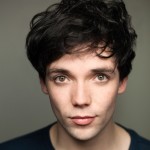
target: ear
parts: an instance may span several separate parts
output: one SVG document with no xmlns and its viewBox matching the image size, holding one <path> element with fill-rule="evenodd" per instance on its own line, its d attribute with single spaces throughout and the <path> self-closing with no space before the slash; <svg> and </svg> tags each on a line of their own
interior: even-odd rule
<svg viewBox="0 0 150 150">
<path fill-rule="evenodd" d="M 41 91 L 42 89 L 43 93 L 48 94 L 48 92 L 46 84 L 42 79 L 40 79 Z"/>
<path fill-rule="evenodd" d="M 121 81 L 120 82 L 119 89 L 118 90 L 118 94 L 124 93 L 126 89 L 128 78 L 127 76 L 126 78 L 125 78 Z"/>
</svg>

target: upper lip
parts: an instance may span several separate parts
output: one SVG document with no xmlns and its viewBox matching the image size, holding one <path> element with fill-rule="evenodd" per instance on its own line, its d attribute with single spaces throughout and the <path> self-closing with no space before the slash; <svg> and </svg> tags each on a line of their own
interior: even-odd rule
<svg viewBox="0 0 150 150">
<path fill-rule="evenodd" d="M 90 118 L 94 118 L 96 116 L 74 116 L 70 118 L 73 119 L 85 119 Z"/>
</svg>

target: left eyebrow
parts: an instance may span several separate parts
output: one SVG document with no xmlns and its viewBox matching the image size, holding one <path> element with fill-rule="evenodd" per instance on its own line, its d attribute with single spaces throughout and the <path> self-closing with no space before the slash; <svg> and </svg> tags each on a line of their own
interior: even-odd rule
<svg viewBox="0 0 150 150">
<path fill-rule="evenodd" d="M 95 68 L 97 69 L 92 69 L 91 72 L 96 73 L 106 73 L 115 74 L 115 68 Z"/>
</svg>

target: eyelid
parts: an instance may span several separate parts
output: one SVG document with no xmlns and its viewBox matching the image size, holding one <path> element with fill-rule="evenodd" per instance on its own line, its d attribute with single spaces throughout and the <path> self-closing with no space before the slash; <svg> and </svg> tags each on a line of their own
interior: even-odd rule
<svg viewBox="0 0 150 150">
<path fill-rule="evenodd" d="M 105 73 L 103 73 L 99 74 L 108 78 L 110 78 L 110 76 L 109 75 Z"/>
<path fill-rule="evenodd" d="M 54 78 L 55 81 L 60 78 L 63 77 L 65 81 L 66 78 L 67 80 L 66 76 L 62 75 L 59 75 L 55 77 Z M 58 82 L 59 82 L 59 81 L 58 80 Z M 61 81 L 60 80 L 60 82 L 61 82 Z"/>
<path fill-rule="evenodd" d="M 102 80 L 97 79 L 98 81 L 105 82 L 109 79 L 110 79 L 110 76 L 104 73 L 97 73 L 95 78 L 99 78 L 97 77 L 102 76 L 106 79 Z"/>
<path fill-rule="evenodd" d="M 101 68 L 99 69 L 93 69 L 92 72 L 97 75 L 103 75 L 107 77 L 108 78 L 112 78 L 115 74 L 115 69 L 111 68 Z"/>
<path fill-rule="evenodd" d="M 58 73 L 59 74 L 56 73 L 54 74 L 49 75 L 49 79 L 54 82 L 57 83 L 61 83 L 61 82 L 61 81 L 57 81 L 58 78 L 62 77 L 66 78 L 64 80 L 68 79 L 67 80 L 69 81 L 69 79 L 66 75 Z M 65 81 L 64 82 L 62 81 L 63 84 Z"/>
</svg>

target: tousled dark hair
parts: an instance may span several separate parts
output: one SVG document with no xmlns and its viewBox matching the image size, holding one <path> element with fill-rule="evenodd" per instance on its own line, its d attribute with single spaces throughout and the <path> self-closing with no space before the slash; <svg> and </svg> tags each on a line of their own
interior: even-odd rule
<svg viewBox="0 0 150 150">
<path fill-rule="evenodd" d="M 131 24 L 131 18 L 126 9 L 123 0 L 63 0 L 59 3 L 57 3 L 49 7 L 47 10 L 37 14 L 32 18 L 30 25 L 31 29 L 27 36 L 26 41 L 27 54 L 28 58 L 34 67 L 38 72 L 41 79 L 45 80 L 46 73 L 46 69 L 47 65 L 57 60 L 66 54 L 70 54 L 74 52 L 74 48 L 85 44 L 89 47 L 87 51 L 92 51 L 98 48 L 101 43 L 106 43 L 100 48 L 104 50 L 108 46 L 111 50 L 111 55 L 106 57 L 106 58 L 113 56 L 115 56 L 117 65 L 119 72 L 120 76 L 120 80 L 124 79 L 130 72 L 132 68 L 132 61 L 135 56 L 134 48 L 135 42 L 137 36 Z M 104 58 L 105 56 L 101 53 L 97 56 Z M 82 50 L 78 50 L 75 52 L 79 52 Z"/>
</svg>

